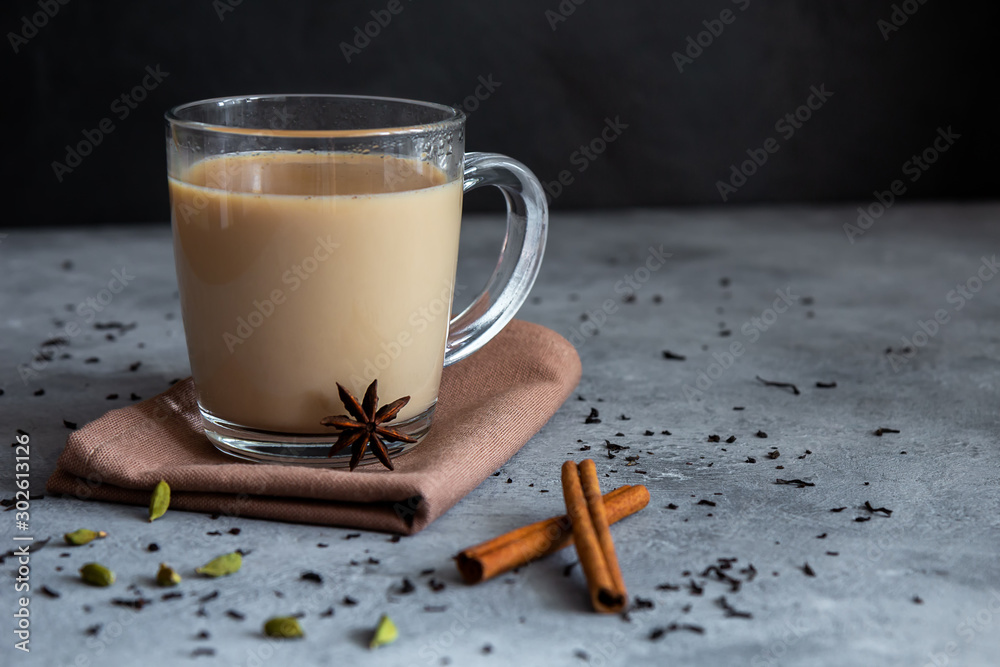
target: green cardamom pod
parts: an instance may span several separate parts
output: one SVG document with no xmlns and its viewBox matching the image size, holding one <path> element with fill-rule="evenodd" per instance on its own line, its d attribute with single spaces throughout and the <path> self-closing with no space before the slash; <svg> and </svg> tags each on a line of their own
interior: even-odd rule
<svg viewBox="0 0 1000 667">
<path fill-rule="evenodd" d="M 77 546 L 85 545 L 95 539 L 107 537 L 106 531 L 95 531 L 87 529 L 79 529 L 65 534 L 64 538 L 67 544 Z"/>
<path fill-rule="evenodd" d="M 398 630 L 394 623 L 387 615 L 383 614 L 380 619 L 369 644 L 369 649 L 375 649 L 381 646 L 394 642 L 398 637 Z"/>
<path fill-rule="evenodd" d="M 197 573 L 213 577 L 218 577 L 228 575 L 236 572 L 241 568 L 242 562 L 242 555 L 238 552 L 233 552 L 217 557 L 203 566 L 196 569 Z"/>
<path fill-rule="evenodd" d="M 176 586 L 181 580 L 181 576 L 173 569 L 164 563 L 161 563 L 158 571 L 156 577 L 157 584 L 162 587 Z"/>
<path fill-rule="evenodd" d="M 97 563 L 86 563 L 80 570 L 81 577 L 83 581 L 90 585 L 104 587 L 109 586 L 115 582 L 115 574 L 107 568 Z"/>
<path fill-rule="evenodd" d="M 264 634 L 269 637 L 280 638 L 300 638 L 305 635 L 298 621 L 295 617 L 274 617 L 266 621 L 263 628 Z"/>
<path fill-rule="evenodd" d="M 149 508 L 149 521 L 151 522 L 165 514 L 169 506 L 171 493 L 170 486 L 162 479 L 154 489 L 151 498 Z"/>
</svg>

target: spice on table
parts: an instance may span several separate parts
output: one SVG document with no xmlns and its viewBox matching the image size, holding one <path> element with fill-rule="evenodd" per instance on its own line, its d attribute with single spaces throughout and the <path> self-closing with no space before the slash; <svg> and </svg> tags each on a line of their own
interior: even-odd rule
<svg viewBox="0 0 1000 667">
<path fill-rule="evenodd" d="M 225 576 L 236 572 L 241 568 L 242 562 L 242 555 L 238 552 L 232 552 L 218 557 L 203 566 L 195 569 L 197 573 L 212 577 L 216 577 Z"/>
<path fill-rule="evenodd" d="M 263 629 L 265 635 L 274 638 L 302 638 L 304 633 L 297 618 L 290 616 L 286 617 L 274 617 L 265 622 Z"/>
<path fill-rule="evenodd" d="M 175 570 L 164 563 L 161 563 L 156 576 L 156 581 L 159 586 L 164 587 L 176 586 L 181 581 L 181 577 Z"/>
<path fill-rule="evenodd" d="M 456 556 L 456 565 L 466 584 L 476 584 L 565 548 L 574 542 L 571 523 L 568 516 L 564 515 L 536 522 L 464 550 Z M 614 523 L 642 509 L 648 504 L 650 497 L 645 485 L 622 486 L 604 495 L 604 502 L 609 522 Z"/>
<path fill-rule="evenodd" d="M 592 459 L 586 459 L 578 465 L 572 461 L 564 462 L 562 469 L 562 481 L 568 516 L 572 522 L 574 542 L 588 585 L 592 604 L 595 610 L 602 613 L 616 613 L 624 610 L 627 600 L 627 594 L 610 533 L 608 517 L 600 491 L 595 464 Z"/>
<path fill-rule="evenodd" d="M 106 567 L 94 562 L 86 564 L 80 568 L 81 579 L 86 583 L 93 586 L 106 587 L 114 583 L 116 578 L 114 573 Z"/>
<path fill-rule="evenodd" d="M 388 615 L 383 614 L 378 623 L 369 644 L 369 649 L 375 649 L 381 646 L 389 644 L 395 641 L 398 637 L 398 629 Z"/>
<path fill-rule="evenodd" d="M 169 506 L 171 494 L 171 490 L 169 485 L 166 481 L 161 479 L 154 489 L 150 500 L 149 511 L 149 521 L 151 522 L 165 514 Z"/>
<path fill-rule="evenodd" d="M 417 440 L 397 430 L 383 425 L 395 418 L 398 413 L 410 400 L 410 396 L 404 396 L 378 409 L 377 380 L 373 380 L 369 386 L 361 403 L 345 388 L 337 382 L 339 397 L 350 415 L 327 416 L 321 421 L 321 425 L 341 429 L 341 433 L 336 443 L 331 447 L 328 457 L 349 446 L 353 449 L 349 467 L 351 471 L 355 469 L 368 448 L 387 469 L 394 470 L 385 441 L 396 441 L 414 444 Z"/>
<path fill-rule="evenodd" d="M 80 529 L 64 534 L 64 539 L 67 544 L 75 546 L 81 546 L 89 543 L 94 540 L 106 537 L 107 533 L 104 531 L 95 531 L 87 529 Z"/>
</svg>

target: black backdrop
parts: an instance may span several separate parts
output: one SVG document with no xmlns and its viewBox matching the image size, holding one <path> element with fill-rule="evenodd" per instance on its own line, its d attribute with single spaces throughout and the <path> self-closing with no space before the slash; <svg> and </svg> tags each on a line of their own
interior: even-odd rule
<svg viewBox="0 0 1000 667">
<path fill-rule="evenodd" d="M 767 159 L 725 196 L 727 205 L 764 201 L 868 200 L 899 178 L 907 183 L 906 199 L 996 196 L 998 133 L 995 108 L 997 4 L 924 1 L 691 0 L 672 2 L 633 2 L 602 0 L 506 0 L 499 2 L 380 0 L 365 2 L 230 0 L 161 3 L 112 0 L 5 0 L 2 25 L 6 33 L 3 180 L 10 204 L 2 226 L 167 220 L 162 114 L 171 105 L 200 98 L 262 92 L 332 92 L 389 95 L 464 105 L 470 112 L 468 148 L 505 152 L 527 163 L 543 181 L 572 180 L 553 201 L 554 208 L 723 204 L 719 183 L 752 154 Z M 936 161 L 913 182 L 904 163 L 933 144 L 939 127 L 959 135 Z M 575 151 L 600 135 L 608 120 L 626 126 L 593 160 Z M 89 139 L 101 140 L 79 163 L 65 150 Z M 799 110 L 801 126 L 777 122 Z M 466 208 L 498 205 L 474 196 Z M 760 152 L 770 137 L 777 152 Z M 375 37 L 356 38 L 366 27 Z"/>
</svg>

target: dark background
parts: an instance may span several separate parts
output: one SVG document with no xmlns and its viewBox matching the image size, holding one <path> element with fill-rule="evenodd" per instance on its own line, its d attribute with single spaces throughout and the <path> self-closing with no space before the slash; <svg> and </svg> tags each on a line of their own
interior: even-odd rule
<svg viewBox="0 0 1000 667">
<path fill-rule="evenodd" d="M 645 2 L 507 0 L 500 2 L 401 0 L 403 8 L 348 64 L 341 49 L 388 1 L 363 2 L 228 0 L 165 3 L 79 0 L 40 0 L 56 13 L 14 52 L 13 34 L 32 35 L 22 20 L 41 11 L 39 1 L 6 0 L 3 7 L 6 147 L 3 178 L 8 204 L 3 225 L 167 221 L 162 115 L 172 105 L 207 97 L 272 92 L 328 92 L 391 95 L 460 105 L 489 76 L 500 85 L 470 113 L 467 149 L 504 152 L 526 163 L 545 182 L 568 169 L 575 180 L 553 201 L 553 209 L 722 204 L 716 183 L 770 136 L 781 146 L 727 203 L 868 200 L 902 176 L 902 163 L 932 144 L 938 128 L 951 126 L 962 138 L 905 193 L 905 199 L 994 197 L 1000 172 L 995 153 L 999 138 L 996 117 L 997 3 L 906 2 L 913 14 L 885 40 L 877 21 L 890 21 L 894 2 L 775 0 Z M 108 116 L 116 128 L 59 182 L 51 165 Z M 681 74 L 671 57 L 728 8 L 736 18 Z M 775 129 L 775 122 L 805 102 L 813 85 L 834 95 L 787 141 Z M 615 117 L 629 127 L 582 172 L 570 156 Z M 112 102 L 142 82 L 147 65 L 170 74 L 122 121 L 112 110 Z M 466 209 L 498 208 L 498 198 L 474 194 Z M 552 27 L 552 15 L 562 6 L 567 16 Z"/>
</svg>

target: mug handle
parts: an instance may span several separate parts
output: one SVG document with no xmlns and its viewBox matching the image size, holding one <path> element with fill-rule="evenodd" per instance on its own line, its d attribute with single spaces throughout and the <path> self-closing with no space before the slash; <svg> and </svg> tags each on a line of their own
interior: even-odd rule
<svg viewBox="0 0 1000 667">
<path fill-rule="evenodd" d="M 499 188 L 507 201 L 507 229 L 498 263 L 481 294 L 463 311 L 450 321 L 444 361 L 445 367 L 461 360 L 478 350 L 496 335 L 514 316 L 527 297 L 539 271 L 546 241 L 548 222 L 547 200 L 540 182 L 526 166 L 504 155 L 474 152 L 465 155 L 463 193 L 488 184 Z"/>
</svg>

